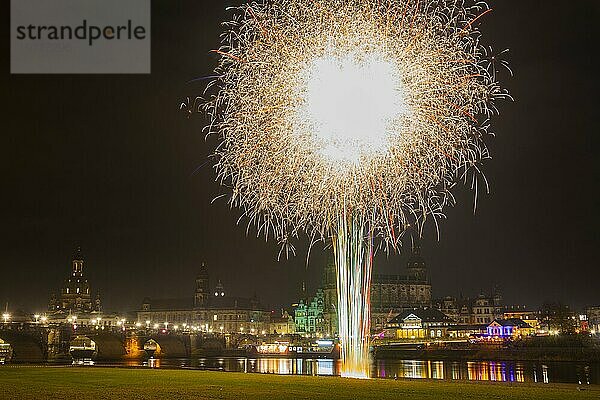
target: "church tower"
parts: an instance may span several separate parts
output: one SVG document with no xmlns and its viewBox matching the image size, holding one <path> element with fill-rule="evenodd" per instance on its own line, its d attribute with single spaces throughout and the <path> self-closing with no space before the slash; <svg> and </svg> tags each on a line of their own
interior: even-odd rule
<svg viewBox="0 0 600 400">
<path fill-rule="evenodd" d="M 427 275 L 426 264 L 424 260 L 421 255 L 421 250 L 419 244 L 415 243 L 413 246 L 412 253 L 407 263 L 407 271 L 409 276 L 418 281 L 427 281 Z"/>
<path fill-rule="evenodd" d="M 83 263 L 84 265 L 83 256 L 81 250 L 81 246 L 77 246 L 75 250 L 75 251 L 72 262 L 72 276 L 75 277 L 82 277 L 83 275 Z"/>
<path fill-rule="evenodd" d="M 202 263 L 198 276 L 196 278 L 196 288 L 195 293 L 194 304 L 196 308 L 205 307 L 208 305 L 210 295 L 209 282 L 209 276 L 207 268 L 205 264 L 206 263 Z"/>
<path fill-rule="evenodd" d="M 74 254 L 71 263 L 71 274 L 65 281 L 59 296 L 52 296 L 50 300 L 49 309 L 56 312 L 89 312 L 96 311 L 97 304 L 94 304 L 91 294 L 89 282 L 85 277 L 83 272 L 84 262 L 84 258 L 81 250 L 81 246 L 76 246 Z"/>
<path fill-rule="evenodd" d="M 213 294 L 217 297 L 224 297 L 225 295 L 224 285 L 222 284 L 221 280 L 219 280 L 215 288 L 215 293 Z"/>
<path fill-rule="evenodd" d="M 336 267 L 334 258 L 332 253 L 328 253 L 324 269 L 323 274 L 322 286 L 324 294 L 324 304 L 325 312 L 334 311 L 337 305 L 337 284 Z"/>
<path fill-rule="evenodd" d="M 323 314 L 324 334 L 329 337 L 334 337 L 338 334 L 337 311 L 337 306 L 338 302 L 337 295 L 337 276 L 335 260 L 332 252 L 329 252 L 327 256 L 323 273 L 322 287 L 323 301 Z"/>
</svg>

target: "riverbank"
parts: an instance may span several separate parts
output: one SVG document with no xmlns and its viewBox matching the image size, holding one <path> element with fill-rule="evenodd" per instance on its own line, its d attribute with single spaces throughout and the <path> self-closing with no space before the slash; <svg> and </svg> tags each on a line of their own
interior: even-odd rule
<svg viewBox="0 0 600 400">
<path fill-rule="evenodd" d="M 422 380 L 387 380 L 381 379 L 361 380 L 327 377 L 290 376 L 179 370 L 159 370 L 116 368 L 101 368 L 0 366 L 0 398 L 5 399 L 37 400 L 61 398 L 78 399 L 105 399 L 134 400 L 159 398 L 164 400 L 197 399 L 273 399 L 375 399 L 380 400 L 401 398 L 418 400 L 439 399 L 500 399 L 505 400 L 550 399 L 596 399 L 600 397 L 600 386 L 559 385 L 512 383 L 469 382 Z"/>
</svg>

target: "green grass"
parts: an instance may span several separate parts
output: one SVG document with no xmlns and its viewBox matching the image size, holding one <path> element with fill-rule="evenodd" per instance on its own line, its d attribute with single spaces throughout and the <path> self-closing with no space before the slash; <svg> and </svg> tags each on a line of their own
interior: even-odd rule
<svg viewBox="0 0 600 400">
<path fill-rule="evenodd" d="M 181 370 L 159 370 L 112 368 L 41 367 L 8 366 L 0 368 L 0 399 L 116 399 L 120 400 L 139 399 L 162 399 L 166 400 L 195 399 L 360 399 L 400 399 L 404 400 L 419 399 L 486 399 L 518 400 L 537 399 L 600 399 L 600 386 L 587 386 L 584 391 L 579 391 L 576 385 L 550 385 L 521 383 L 517 384 L 455 381 L 409 380 L 358 380 L 335 377 L 305 377 Z"/>
</svg>

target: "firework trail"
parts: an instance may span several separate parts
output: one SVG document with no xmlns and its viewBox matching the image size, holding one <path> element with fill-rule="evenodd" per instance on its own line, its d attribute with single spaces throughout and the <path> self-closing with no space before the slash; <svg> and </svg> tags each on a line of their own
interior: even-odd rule
<svg viewBox="0 0 600 400">
<path fill-rule="evenodd" d="M 219 135 L 220 144 L 216 150 L 218 181 L 230 188 L 230 204 L 241 209 L 249 227 L 254 226 L 258 234 L 279 241 L 283 252 L 294 252 L 293 240 L 304 233 L 314 240 L 332 240 L 338 276 L 338 316 L 344 376 L 368 377 L 369 313 L 369 291 L 374 247 L 397 252 L 404 234 L 410 227 L 420 234 L 427 219 L 433 221 L 436 227 L 445 207 L 455 202 L 450 190 L 459 182 L 470 183 L 476 194 L 479 181 L 487 183 L 480 170 L 481 161 L 490 157 L 484 141 L 490 134 L 489 118 L 497 112 L 496 101 L 511 97 L 496 81 L 498 66 L 506 65 L 480 43 L 479 24 L 491 10 L 484 2 L 462 0 L 262 0 L 234 8 L 234 18 L 225 24 L 221 47 L 214 51 L 221 58 L 213 81 L 209 84 L 203 109 L 211 117 L 207 132 Z"/>
</svg>

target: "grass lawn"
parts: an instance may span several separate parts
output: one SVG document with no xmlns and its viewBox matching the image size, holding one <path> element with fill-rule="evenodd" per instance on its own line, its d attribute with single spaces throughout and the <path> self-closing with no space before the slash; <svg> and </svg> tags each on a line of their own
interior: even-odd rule
<svg viewBox="0 0 600 400">
<path fill-rule="evenodd" d="M 518 400 L 535 399 L 600 399 L 600 386 L 587 386 L 584 391 L 579 391 L 576 385 L 515 384 L 455 381 L 410 380 L 358 380 L 335 377 L 305 377 L 181 370 L 160 370 L 113 368 L 50 367 L 0 366 L 0 399 L 117 399 L 121 400 L 138 399 L 270 399 L 400 399 L 404 400 L 417 399 L 486 399 Z"/>
</svg>

